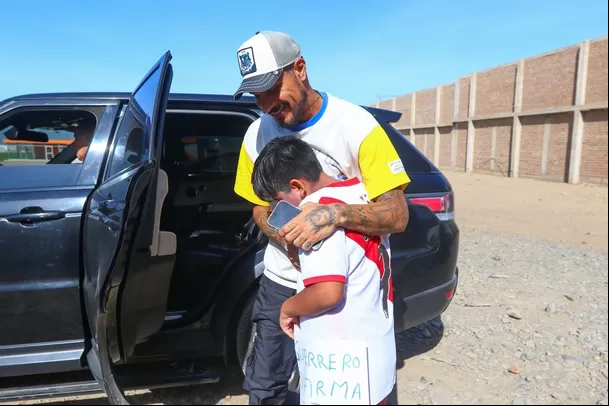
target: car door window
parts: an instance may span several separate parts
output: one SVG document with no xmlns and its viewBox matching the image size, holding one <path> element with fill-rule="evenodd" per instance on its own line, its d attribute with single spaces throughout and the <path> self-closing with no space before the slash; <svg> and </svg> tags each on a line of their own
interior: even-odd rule
<svg viewBox="0 0 609 406">
<path fill-rule="evenodd" d="M 102 119 L 106 120 L 107 106 L 60 106 L 46 105 L 30 106 L 18 106 L 5 110 L 0 116 L 0 189 L 4 191 L 14 190 L 72 186 L 77 184 L 82 177 L 92 175 L 96 170 L 95 159 L 100 159 L 99 153 L 89 153 L 89 147 L 98 135 L 96 131 Z"/>
<path fill-rule="evenodd" d="M 239 153 L 243 137 L 239 134 L 232 136 L 229 134 L 219 134 L 217 135 L 198 135 L 183 137 L 180 141 L 182 151 L 182 159 L 179 163 L 185 166 L 196 166 L 197 170 L 205 174 L 205 178 L 211 180 L 234 176 L 236 173 Z"/>
<path fill-rule="evenodd" d="M 4 166 L 14 166 L 82 163 L 85 158 L 99 119 L 100 111 L 71 108 L 53 108 L 49 109 L 39 108 L 21 108 L 0 118 L 0 163 Z"/>
<path fill-rule="evenodd" d="M 127 169 L 142 163 L 150 157 L 150 139 L 143 119 L 139 117 L 136 111 L 128 107 L 122 119 L 115 139 L 106 177 L 109 178 Z"/>
</svg>

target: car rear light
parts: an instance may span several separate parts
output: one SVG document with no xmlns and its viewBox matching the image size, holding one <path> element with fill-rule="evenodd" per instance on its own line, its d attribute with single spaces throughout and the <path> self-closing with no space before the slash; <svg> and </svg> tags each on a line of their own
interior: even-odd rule
<svg viewBox="0 0 609 406">
<path fill-rule="evenodd" d="M 422 196 L 410 197 L 409 200 L 412 204 L 417 204 L 427 206 L 441 221 L 454 220 L 454 194 L 446 194 L 448 195 L 428 196 Z"/>
</svg>

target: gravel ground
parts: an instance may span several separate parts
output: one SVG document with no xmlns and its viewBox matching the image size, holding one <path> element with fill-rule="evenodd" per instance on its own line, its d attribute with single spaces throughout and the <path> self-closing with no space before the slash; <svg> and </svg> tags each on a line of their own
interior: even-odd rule
<svg viewBox="0 0 609 406">
<path fill-rule="evenodd" d="M 607 404 L 608 331 L 607 188 L 558 184 L 521 179 L 517 180 L 478 175 L 448 173 L 457 194 L 458 222 L 462 230 L 460 258 L 461 279 L 455 299 L 442 317 L 400 334 L 398 338 L 398 400 L 403 404 Z M 228 370 L 220 384 L 128 394 L 132 404 L 247 404 L 247 397 L 241 388 L 240 371 Z M 22 404 L 107 404 L 104 397 L 79 397 L 22 402 Z"/>
<path fill-rule="evenodd" d="M 463 233 L 461 257 L 461 280 L 455 300 L 440 319 L 400 335 L 400 353 L 406 360 L 403 368 L 399 370 L 399 404 L 597 404 L 607 404 L 607 277 L 608 253 L 592 252 L 524 237 L 483 230 L 470 230 Z"/>
</svg>

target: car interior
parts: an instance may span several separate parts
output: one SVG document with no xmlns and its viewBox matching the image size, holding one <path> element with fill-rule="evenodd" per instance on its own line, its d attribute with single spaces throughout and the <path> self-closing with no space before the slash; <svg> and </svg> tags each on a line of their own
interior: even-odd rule
<svg viewBox="0 0 609 406">
<path fill-rule="evenodd" d="M 177 252 L 168 301 L 168 313 L 191 312 L 203 313 L 213 300 L 213 294 L 220 281 L 227 264 L 248 245 L 247 232 L 252 216 L 252 204 L 235 194 L 233 189 L 240 148 L 244 135 L 253 119 L 242 115 L 218 113 L 192 112 L 167 112 L 164 127 L 165 136 L 161 169 L 167 176 L 168 182 L 167 193 L 163 201 L 160 223 L 160 229 L 174 233 L 176 237 Z"/>
<path fill-rule="evenodd" d="M 97 116 L 101 112 L 71 109 L 65 110 L 26 111 L 17 113 L 0 123 L 0 138 L 7 146 L 12 147 L 6 155 L 5 165 L 12 164 L 59 164 L 82 163 L 91 140 L 98 121 Z M 78 159 L 79 151 L 81 152 L 82 159 Z"/>
</svg>

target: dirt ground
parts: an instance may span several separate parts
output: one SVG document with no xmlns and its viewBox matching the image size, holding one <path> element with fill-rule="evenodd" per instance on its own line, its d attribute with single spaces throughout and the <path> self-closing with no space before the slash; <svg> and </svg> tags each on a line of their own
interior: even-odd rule
<svg viewBox="0 0 609 406">
<path fill-rule="evenodd" d="M 400 404 L 591 404 L 607 404 L 607 288 L 608 190 L 605 186 L 587 185 L 572 185 L 525 179 L 513 179 L 474 174 L 447 172 L 456 196 L 456 217 L 462 233 L 460 258 L 461 278 L 457 296 L 443 317 L 398 335 L 398 396 Z M 232 372 L 220 384 L 128 394 L 133 404 L 247 404 L 247 396 L 241 389 L 241 376 Z M 55 404 L 107 404 L 102 396 L 25 401 L 20 404 L 50 403 Z"/>
<path fill-rule="evenodd" d="M 608 248 L 608 187 L 597 185 L 575 185 L 526 179 L 516 179 L 455 172 L 448 172 L 448 177 L 456 194 L 456 210 L 457 222 L 461 228 L 472 228 L 487 229 L 535 237 L 555 242 L 606 252 Z"/>
</svg>

